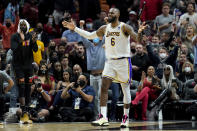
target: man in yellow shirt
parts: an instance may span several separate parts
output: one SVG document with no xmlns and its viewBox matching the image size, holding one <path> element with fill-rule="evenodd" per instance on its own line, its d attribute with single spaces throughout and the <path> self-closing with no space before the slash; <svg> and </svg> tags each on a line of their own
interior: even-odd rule
<svg viewBox="0 0 197 131">
<path fill-rule="evenodd" d="M 38 48 L 37 52 L 34 52 L 33 50 L 33 54 L 34 62 L 36 62 L 39 66 L 40 64 L 41 59 L 42 61 L 42 55 L 44 52 L 44 43 L 42 41 L 38 40 L 36 41 Z"/>
</svg>

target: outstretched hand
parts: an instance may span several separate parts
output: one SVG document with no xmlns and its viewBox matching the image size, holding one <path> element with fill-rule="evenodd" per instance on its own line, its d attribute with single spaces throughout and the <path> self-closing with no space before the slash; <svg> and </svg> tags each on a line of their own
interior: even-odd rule
<svg viewBox="0 0 197 131">
<path fill-rule="evenodd" d="M 145 22 L 141 23 L 138 21 L 139 29 L 138 28 L 138 33 L 142 33 L 142 32 L 147 26 Z"/>
<path fill-rule="evenodd" d="M 69 29 L 70 30 L 74 30 L 76 26 L 75 25 L 72 19 L 71 22 L 65 21 L 62 22 L 62 24 L 64 27 Z"/>
</svg>

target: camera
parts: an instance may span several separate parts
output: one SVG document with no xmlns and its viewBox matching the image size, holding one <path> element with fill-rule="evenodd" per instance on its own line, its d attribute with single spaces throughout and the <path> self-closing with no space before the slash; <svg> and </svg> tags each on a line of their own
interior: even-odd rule
<svg viewBox="0 0 197 131">
<path fill-rule="evenodd" d="M 36 79 L 35 82 L 35 86 L 36 90 L 37 88 L 41 88 L 42 87 L 41 80 L 40 79 Z"/>
<path fill-rule="evenodd" d="M 186 21 L 190 22 L 189 21 L 189 17 L 185 19 L 187 20 Z"/>
<path fill-rule="evenodd" d="M 74 88 L 78 88 L 79 85 L 78 82 L 75 82 L 73 89 Z"/>
<path fill-rule="evenodd" d="M 71 16 L 70 15 L 65 17 L 64 16 L 63 21 L 71 22 Z"/>
</svg>

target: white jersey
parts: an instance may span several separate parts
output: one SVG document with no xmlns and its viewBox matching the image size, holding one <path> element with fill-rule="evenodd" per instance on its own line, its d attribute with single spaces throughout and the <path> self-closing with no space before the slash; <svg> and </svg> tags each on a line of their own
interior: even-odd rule
<svg viewBox="0 0 197 131">
<path fill-rule="evenodd" d="M 120 24 L 114 28 L 110 26 L 112 25 L 110 24 L 109 23 L 106 27 L 105 36 L 105 48 L 106 58 L 109 59 L 113 59 L 125 57 L 130 57 L 130 36 L 125 36 L 125 35 L 122 30 L 122 28 L 125 23 L 121 22 L 120 23 Z"/>
</svg>

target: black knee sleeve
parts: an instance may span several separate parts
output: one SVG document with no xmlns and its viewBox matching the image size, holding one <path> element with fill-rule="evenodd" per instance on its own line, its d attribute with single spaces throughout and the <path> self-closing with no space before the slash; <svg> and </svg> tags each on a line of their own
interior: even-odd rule
<svg viewBox="0 0 197 131">
<path fill-rule="evenodd" d="M 25 102 L 28 107 L 30 101 L 31 95 L 30 97 L 31 93 L 30 94 L 31 91 L 31 87 L 32 83 L 28 83 L 24 85 L 26 86 L 25 89 Z"/>
</svg>

